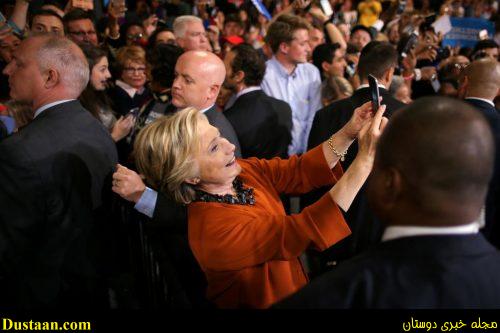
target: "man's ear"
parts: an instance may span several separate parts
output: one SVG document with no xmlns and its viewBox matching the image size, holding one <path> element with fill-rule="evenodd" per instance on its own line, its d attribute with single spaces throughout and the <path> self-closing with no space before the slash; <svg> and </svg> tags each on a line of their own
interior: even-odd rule
<svg viewBox="0 0 500 333">
<path fill-rule="evenodd" d="M 468 76 L 467 75 L 463 75 L 463 76 L 459 82 L 460 82 L 458 92 L 458 96 L 461 98 L 465 98 L 466 93 L 468 88 L 469 82 Z"/>
<path fill-rule="evenodd" d="M 328 72 L 329 68 L 330 68 L 331 64 L 325 61 L 324 60 L 321 64 L 321 66 L 324 72 Z"/>
<path fill-rule="evenodd" d="M 209 87 L 208 98 L 209 100 L 213 100 L 216 99 L 220 91 L 222 85 L 214 84 Z"/>
<path fill-rule="evenodd" d="M 245 73 L 244 72 L 240 70 L 241 71 L 239 71 L 234 74 L 233 75 L 233 79 L 238 83 L 239 83 L 243 82 L 245 77 Z"/>
<path fill-rule="evenodd" d="M 394 168 L 389 168 L 384 172 L 383 187 L 383 192 L 384 200 L 389 208 L 390 207 L 394 206 L 399 200 L 401 196 L 403 189 L 403 180 L 400 171 Z"/>
<path fill-rule="evenodd" d="M 60 81 L 60 77 L 59 73 L 55 70 L 54 69 L 50 69 L 46 72 L 45 79 L 45 83 L 44 85 L 46 89 L 50 89 L 56 86 Z"/>
<path fill-rule="evenodd" d="M 184 38 L 178 37 L 176 37 L 176 43 L 179 47 L 184 48 L 185 43 L 184 42 Z"/>
<path fill-rule="evenodd" d="M 199 177 L 194 177 L 186 179 L 185 180 L 184 182 L 195 186 L 199 184 L 201 180 Z"/>
<path fill-rule="evenodd" d="M 290 47 L 291 46 L 287 43 L 285 42 L 281 42 L 279 46 L 279 50 L 282 54 L 287 55 L 289 51 Z"/>
<path fill-rule="evenodd" d="M 387 85 L 387 89 L 389 89 L 389 87 L 391 84 L 393 78 L 394 72 L 394 67 L 390 67 L 384 74 L 384 79 Z"/>
</svg>

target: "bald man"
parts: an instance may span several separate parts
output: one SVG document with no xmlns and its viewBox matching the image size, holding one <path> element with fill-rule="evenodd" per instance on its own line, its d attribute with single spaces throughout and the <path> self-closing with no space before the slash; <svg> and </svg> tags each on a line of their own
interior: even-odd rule
<svg viewBox="0 0 500 333">
<path fill-rule="evenodd" d="M 500 248 L 500 169 L 500 117 L 493 101 L 500 89 L 500 65 L 498 61 L 488 58 L 484 58 L 473 62 L 467 67 L 463 71 L 460 76 L 459 83 L 459 94 L 467 102 L 472 105 L 486 117 L 494 134 L 496 145 L 496 156 L 494 174 L 490 184 L 488 193 L 485 204 L 485 210 L 484 219 L 485 225 L 482 231 L 489 240 L 498 248 Z"/>
<path fill-rule="evenodd" d="M 369 200 L 378 217 L 387 224 L 381 243 L 370 251 L 346 262 L 322 276 L 282 303 L 278 307 L 312 308 L 500 308 L 500 253 L 479 232 L 476 220 L 480 214 L 493 170 L 494 156 L 494 143 L 490 127 L 483 117 L 470 106 L 460 101 L 442 97 L 421 98 L 404 109 L 395 113 L 381 137 L 368 187 Z"/>
<path fill-rule="evenodd" d="M 88 83 L 89 77 L 89 66 L 80 48 L 68 39 L 48 34 L 26 38 L 13 54 L 13 58 L 3 72 L 9 76 L 10 94 L 12 99 L 30 104 L 34 110 L 34 119 L 22 130 L 0 142 L 0 256 L 0 306 L 11 308 L 90 308 L 103 305 L 98 300 L 105 302 L 105 294 L 98 293 L 96 286 L 96 273 L 89 243 L 93 238 L 88 234 L 95 224 L 107 223 L 100 212 L 104 210 L 104 193 L 109 192 L 109 180 L 117 160 L 115 145 L 108 132 L 97 119 L 81 106 L 77 99 Z"/>
</svg>

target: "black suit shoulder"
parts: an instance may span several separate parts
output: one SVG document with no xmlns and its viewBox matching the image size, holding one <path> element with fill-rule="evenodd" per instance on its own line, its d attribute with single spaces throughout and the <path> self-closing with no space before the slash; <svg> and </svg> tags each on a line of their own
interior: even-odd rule
<svg viewBox="0 0 500 333">
<path fill-rule="evenodd" d="M 291 140 L 292 114 L 290 106 L 285 102 L 269 96 L 260 90 L 250 92 L 239 97 L 235 102 L 233 106 L 224 112 L 227 118 L 234 128 L 241 146 L 243 158 L 253 157 L 264 158 L 272 158 L 277 156 L 287 158 L 288 146 Z"/>
<path fill-rule="evenodd" d="M 57 105 L 44 111 L 19 132 L 0 142 L 0 202 L 4 205 L 0 212 L 2 227 L 0 234 L 0 260 L 2 264 L 0 272 L 5 278 L 5 296 L 0 303 L 27 307 L 69 304 L 77 305 L 79 299 L 83 305 L 85 297 L 91 297 L 84 281 L 93 275 L 87 255 L 87 231 L 91 228 L 103 206 L 105 192 L 109 192 L 111 184 L 106 181 L 111 175 L 117 160 L 114 144 L 108 132 L 77 100 Z M 79 296 L 72 300 L 71 292 L 76 292 Z"/>
<path fill-rule="evenodd" d="M 241 150 L 239 142 L 236 134 L 231 124 L 224 115 L 224 114 L 216 110 L 215 106 L 214 106 L 208 110 L 204 113 L 208 120 L 211 125 L 219 129 L 220 132 L 223 137 L 236 146 L 236 150 L 235 153 L 236 157 L 241 157 Z"/>
<path fill-rule="evenodd" d="M 277 306 L 279 307 L 302 308 L 473 308 L 500 308 L 500 282 L 495 278 L 500 272 L 500 253 L 480 235 L 448 235 L 446 236 L 422 236 L 401 238 L 379 244 L 372 250 L 343 263 L 331 271 L 313 281 L 307 286 Z"/>
</svg>

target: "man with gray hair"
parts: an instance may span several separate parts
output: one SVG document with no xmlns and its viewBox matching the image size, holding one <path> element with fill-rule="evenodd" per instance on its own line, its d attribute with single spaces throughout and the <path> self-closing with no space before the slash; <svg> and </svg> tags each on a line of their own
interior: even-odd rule
<svg viewBox="0 0 500 333">
<path fill-rule="evenodd" d="M 199 18 L 195 16 L 188 15 L 184 15 L 176 18 L 173 24 L 173 31 L 176 38 L 177 44 L 186 51 L 212 51 L 211 46 L 208 40 L 205 29 L 203 25 L 203 21 Z"/>
<path fill-rule="evenodd" d="M 98 283 L 92 251 L 96 252 L 90 231 L 102 220 L 103 203 L 106 198 L 104 189 L 110 188 L 106 181 L 113 171 L 117 158 L 115 146 L 107 130 L 76 100 L 87 84 L 89 77 L 88 65 L 82 52 L 77 45 L 65 38 L 48 35 L 32 36 L 22 42 L 4 71 L 9 76 L 10 94 L 13 99 L 31 104 L 34 111 L 34 120 L 19 132 L 0 142 L 0 294 L 0 306 L 20 308 L 69 308 L 95 306 L 99 300 Z"/>
</svg>

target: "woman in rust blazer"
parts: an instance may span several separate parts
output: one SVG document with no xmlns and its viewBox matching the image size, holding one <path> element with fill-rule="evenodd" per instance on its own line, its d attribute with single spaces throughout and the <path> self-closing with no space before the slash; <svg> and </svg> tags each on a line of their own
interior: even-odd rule
<svg viewBox="0 0 500 333">
<path fill-rule="evenodd" d="M 308 282 L 298 257 L 309 245 L 324 250 L 350 234 L 350 230 L 344 220 L 340 208 L 346 211 L 368 176 L 372 167 L 376 142 L 387 120 L 382 117 L 384 106 L 373 116 L 370 104 L 366 103 L 355 111 L 348 124 L 323 144 L 299 157 L 293 155 L 288 161 L 277 158 L 270 160 L 249 159 L 237 161 L 234 156 L 235 147 L 220 135 L 219 131 L 208 123 L 207 118 L 195 109 L 189 108 L 154 122 L 141 131 L 135 145 L 137 167 L 151 187 L 169 194 L 177 202 L 188 204 L 188 224 L 189 242 L 195 256 L 206 275 L 208 283 L 207 297 L 221 308 L 265 308 L 298 290 Z M 319 200 L 296 215 L 286 215 L 279 194 L 300 194 L 328 184 L 333 188 Z M 338 162 L 358 135 L 360 148 L 357 158 L 344 174 Z"/>
</svg>

